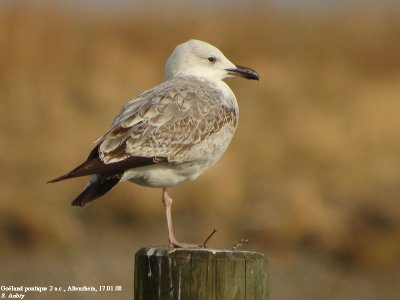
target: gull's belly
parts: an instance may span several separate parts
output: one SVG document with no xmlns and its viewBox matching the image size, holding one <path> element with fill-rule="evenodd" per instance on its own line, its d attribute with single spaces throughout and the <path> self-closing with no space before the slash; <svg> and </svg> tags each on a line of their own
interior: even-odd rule
<svg viewBox="0 0 400 300">
<path fill-rule="evenodd" d="M 173 163 L 163 163 L 129 170 L 125 171 L 124 175 L 122 180 L 128 180 L 137 184 L 145 186 L 156 187 L 166 187 L 173 186 L 185 181 L 193 180 L 199 176 L 205 170 L 199 163 L 191 162 L 179 164 Z"/>
<path fill-rule="evenodd" d="M 202 142 L 191 147 L 180 161 L 173 161 L 127 170 L 122 177 L 122 181 L 130 181 L 140 185 L 155 187 L 167 187 L 176 185 L 182 182 L 196 179 L 201 174 L 218 161 L 227 148 L 233 136 L 235 129 L 233 126 L 226 126 L 226 127 L 206 139 Z"/>
</svg>

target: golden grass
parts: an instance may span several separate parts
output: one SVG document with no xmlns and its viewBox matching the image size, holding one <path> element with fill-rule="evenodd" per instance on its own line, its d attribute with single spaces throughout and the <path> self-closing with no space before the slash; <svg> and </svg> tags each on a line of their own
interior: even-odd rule
<svg viewBox="0 0 400 300">
<path fill-rule="evenodd" d="M 400 19 L 396 16 L 354 12 L 347 15 L 315 16 L 281 15 L 259 12 L 233 12 L 229 15 L 211 14 L 205 23 L 195 14 L 189 16 L 155 13 L 149 17 L 137 12 L 123 18 L 98 15 L 90 16 L 63 11 L 16 8 L 0 12 L 0 135 L 1 139 L 0 174 L 0 244 L 8 251 L 22 246 L 56 253 L 76 240 L 85 245 L 85 236 L 101 229 L 111 233 L 149 231 L 164 236 L 165 228 L 159 191 L 126 185 L 121 186 L 92 206 L 78 211 L 69 207 L 69 203 L 82 187 L 84 179 L 49 186 L 43 182 L 72 168 L 86 157 L 92 142 L 105 131 L 123 103 L 131 97 L 161 81 L 163 64 L 175 45 L 190 38 L 199 38 L 215 44 L 234 62 L 254 68 L 261 74 L 261 82 L 229 81 L 240 103 L 241 118 L 237 135 L 223 160 L 197 181 L 173 189 L 175 222 L 180 236 L 201 239 L 216 226 L 221 232 L 214 243 L 217 247 L 229 246 L 242 235 L 250 239 L 255 247 L 264 251 L 275 249 L 290 251 L 304 249 L 317 252 L 345 263 L 377 268 L 391 268 L 400 258 L 400 201 L 400 43 Z"/>
</svg>

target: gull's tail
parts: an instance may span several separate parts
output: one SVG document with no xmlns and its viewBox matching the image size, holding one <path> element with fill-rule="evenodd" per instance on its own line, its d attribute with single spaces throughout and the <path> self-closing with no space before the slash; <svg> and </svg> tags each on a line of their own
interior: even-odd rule
<svg viewBox="0 0 400 300">
<path fill-rule="evenodd" d="M 89 202 L 93 201 L 102 196 L 112 189 L 120 180 L 123 174 L 123 173 L 108 174 L 107 175 L 99 174 L 93 175 L 84 190 L 77 197 L 71 204 L 73 206 L 83 206 Z"/>
</svg>

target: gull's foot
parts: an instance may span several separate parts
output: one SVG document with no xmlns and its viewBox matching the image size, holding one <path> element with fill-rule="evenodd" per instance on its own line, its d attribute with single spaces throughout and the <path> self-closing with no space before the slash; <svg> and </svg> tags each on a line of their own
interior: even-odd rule
<svg viewBox="0 0 400 300">
<path fill-rule="evenodd" d="M 191 244 L 179 242 L 175 240 L 169 242 L 169 247 L 174 248 L 185 248 L 196 249 L 203 248 L 203 246 L 195 244 Z"/>
</svg>

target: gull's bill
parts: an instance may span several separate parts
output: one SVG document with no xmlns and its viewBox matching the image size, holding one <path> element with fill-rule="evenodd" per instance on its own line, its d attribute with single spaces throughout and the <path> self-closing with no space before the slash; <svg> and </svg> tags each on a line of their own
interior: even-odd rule
<svg viewBox="0 0 400 300">
<path fill-rule="evenodd" d="M 255 80 L 259 80 L 259 76 L 257 72 L 254 70 L 250 68 L 241 66 L 237 66 L 234 68 L 226 69 L 227 72 L 228 70 L 228 74 L 233 76 L 246 78 L 247 79 Z"/>
</svg>

